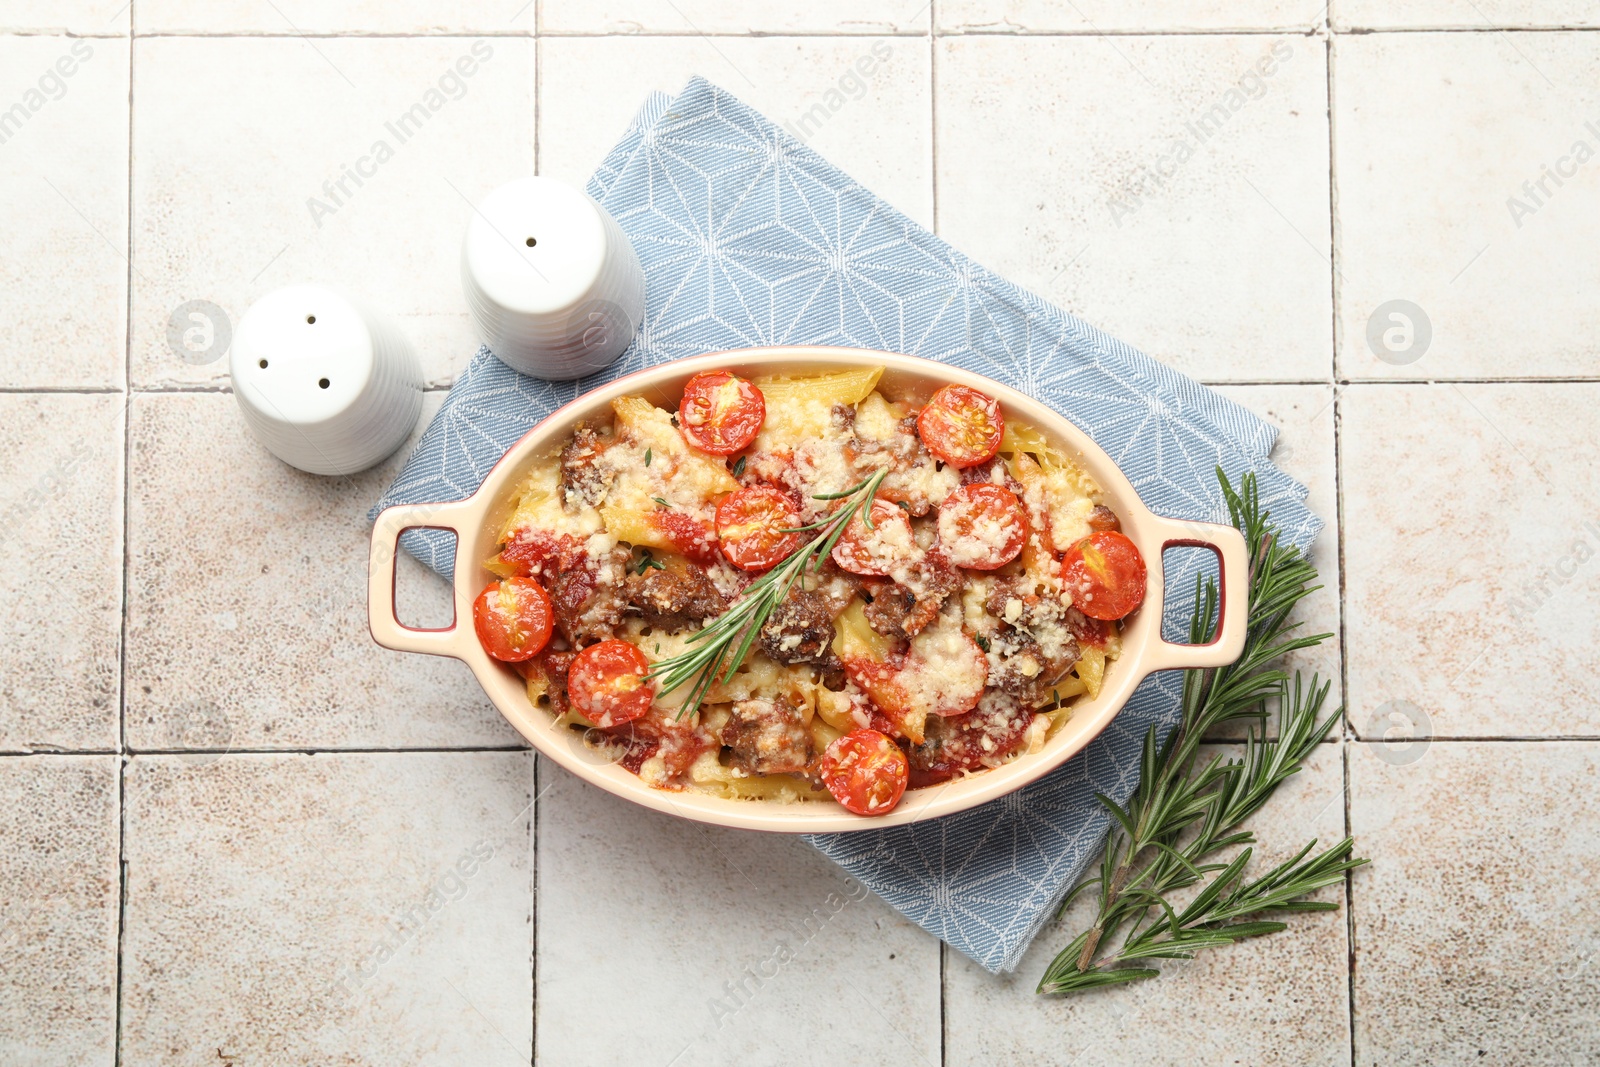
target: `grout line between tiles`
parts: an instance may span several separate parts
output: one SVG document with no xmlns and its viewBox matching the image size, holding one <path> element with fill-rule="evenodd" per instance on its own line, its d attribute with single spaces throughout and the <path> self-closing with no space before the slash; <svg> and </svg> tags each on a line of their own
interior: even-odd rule
<svg viewBox="0 0 1600 1067">
<path fill-rule="evenodd" d="M 1553 33 L 1594 32 L 1600 29 L 1600 25 L 1512 26 L 1476 25 L 1470 26 L 1455 25 L 1451 26 L 1382 27 L 1347 27 L 1333 28 L 1332 32 L 1342 36 L 1365 36 L 1385 34 L 1462 33 L 1480 34 L 1503 33 Z"/>
<path fill-rule="evenodd" d="M 121 596 L 118 647 L 117 741 L 118 843 L 117 867 L 118 909 L 116 944 L 116 966 L 113 993 L 114 1032 L 113 1064 L 122 1063 L 123 1025 L 122 1003 L 128 904 L 126 778 L 126 711 L 130 584 L 132 460 L 132 356 L 134 275 L 132 237 L 134 230 L 134 109 L 133 105 L 135 49 L 132 35 L 133 15 L 129 12 L 127 105 L 125 251 L 125 313 L 123 405 L 122 538 Z"/>
<path fill-rule="evenodd" d="M 500 746 L 341 747 L 245 748 L 180 748 L 142 749 L 119 752 L 114 749 L 49 749 L 0 751 L 0 760 L 56 757 L 73 758 L 114 755 L 121 756 L 124 762 L 148 757 L 209 755 L 224 756 L 306 756 L 464 754 L 504 752 L 537 752 L 532 746 L 513 744 Z M 1425 739 L 1431 744 L 1541 744 L 1545 743 L 1600 744 L 1600 734 L 1552 734 L 1548 735 L 1430 735 Z M 1347 738 L 1328 740 L 1331 745 L 1342 740 L 1353 746 L 1375 746 L 1389 744 L 1387 740 L 1361 737 L 1352 730 Z M 1243 738 L 1206 736 L 1204 744 L 1238 746 L 1244 744 Z"/>
<path fill-rule="evenodd" d="M 122 386 L 61 386 L 46 385 L 42 386 L 0 386 L 0 395 L 24 395 L 45 394 L 68 395 L 122 395 L 126 389 Z"/>
<path fill-rule="evenodd" d="M 936 235 L 939 231 L 939 186 L 938 109 L 939 84 L 938 75 L 938 35 L 930 32 L 928 39 L 930 82 L 930 187 L 931 209 L 930 228 Z M 930 20 L 935 16 L 930 10 Z"/>
<path fill-rule="evenodd" d="M 540 782 L 540 759 L 536 753 L 533 759 L 533 798 L 531 802 L 532 810 L 529 814 L 530 826 L 529 853 L 531 887 L 530 980 L 531 995 L 530 1000 L 530 1067 L 537 1067 L 538 1054 L 539 954 L 538 956 L 540 906 L 538 841 Z"/>
<path fill-rule="evenodd" d="M 1330 277 L 1330 327 L 1329 380 L 1333 388 L 1334 504 L 1335 513 L 1338 622 L 1338 662 L 1340 689 L 1340 748 L 1343 836 L 1352 837 L 1350 810 L 1350 760 L 1352 732 L 1350 727 L 1347 643 L 1345 512 L 1343 486 L 1342 423 L 1339 370 L 1341 337 L 1340 316 L 1341 303 L 1337 165 L 1336 160 L 1334 42 L 1330 10 L 1325 5 L 1323 13 L 1328 35 L 1325 40 L 1325 57 Z M 1355 951 L 1353 916 L 1354 905 L 1352 872 L 1346 871 L 1343 878 L 1345 895 L 1344 921 L 1346 944 L 1346 1037 L 1349 1062 L 1354 1067 L 1356 1025 L 1354 993 Z"/>
<path fill-rule="evenodd" d="M 1228 388 L 1246 386 L 1331 386 L 1340 389 L 1355 386 L 1482 386 L 1507 385 L 1600 384 L 1600 375 L 1575 375 L 1562 377 L 1516 376 L 1453 378 L 1446 377 L 1361 379 L 1317 377 L 1229 379 L 1195 378 L 1196 382 L 1209 388 Z M 132 395 L 230 394 L 234 391 L 225 379 L 212 382 L 178 383 L 135 386 L 128 390 Z M 0 395 L 54 394 L 59 395 L 93 395 L 120 394 L 125 390 L 118 387 L 40 386 L 0 387 Z M 435 393 L 449 392 L 454 383 L 435 383 L 424 386 L 424 392 Z M 933 182 L 936 204 L 937 182 L 936 175 Z"/>
<path fill-rule="evenodd" d="M 851 31 L 788 30 L 752 31 L 646 31 L 638 32 L 507 30 L 455 30 L 444 32 L 375 31 L 329 31 L 315 32 L 170 30 L 129 33 L 81 32 L 57 28 L 0 28 L 0 38 L 59 37 L 78 39 L 282 39 L 405 40 L 503 38 L 613 39 L 685 38 L 744 39 L 785 38 L 846 39 L 929 36 L 926 31 L 904 28 Z M 974 29 L 935 30 L 930 36 L 1004 39 L 1043 39 L 1103 37 L 1226 37 L 1324 33 L 1330 36 L 1367 36 L 1391 34 L 1539 34 L 1600 32 L 1600 25 L 1496 26 L 1335 27 L 1325 23 L 1319 26 L 1287 25 L 1268 27 L 1199 28 L 1155 27 L 1013 31 Z"/>
<path fill-rule="evenodd" d="M 1349 1043 L 1349 1060 L 1352 1067 L 1356 1067 L 1356 1036 L 1358 1024 L 1355 1001 L 1356 949 L 1354 914 L 1354 871 L 1348 870 L 1344 872 L 1347 981 L 1347 1039 Z M 1348 738 L 1341 747 L 1343 783 L 1344 832 L 1346 837 L 1353 837 L 1351 817 L 1350 766 L 1350 742 Z"/>
<path fill-rule="evenodd" d="M 1358 741 L 1351 727 L 1349 709 L 1349 670 L 1347 653 L 1346 568 L 1345 554 L 1342 437 L 1342 397 L 1334 397 L 1335 503 L 1338 537 L 1339 670 L 1341 690 L 1340 728 L 1342 737 L 1341 750 L 1344 836 L 1353 838 L 1350 790 L 1350 758 L 1353 744 Z M 1351 1066 L 1355 1065 L 1355 1039 L 1357 1024 L 1354 993 L 1355 984 L 1356 948 L 1353 916 L 1354 906 L 1354 871 L 1346 871 L 1344 875 L 1347 982 L 1347 1036 Z"/>
</svg>

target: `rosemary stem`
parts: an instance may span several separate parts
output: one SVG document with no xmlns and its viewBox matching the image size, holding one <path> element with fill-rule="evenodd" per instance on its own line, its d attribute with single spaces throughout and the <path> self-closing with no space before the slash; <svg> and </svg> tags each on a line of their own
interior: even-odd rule
<svg viewBox="0 0 1600 1067">
<path fill-rule="evenodd" d="M 672 692 L 693 680 L 695 684 L 677 714 L 679 719 L 695 711 L 714 684 L 727 681 L 742 664 L 763 625 L 810 564 L 820 567 L 822 557 L 832 549 L 852 519 L 865 507 L 869 518 L 872 499 L 889 471 L 885 466 L 846 491 L 813 495 L 821 501 L 844 499 L 847 503 L 821 521 L 788 532 L 816 530 L 818 534 L 752 583 L 737 601 L 708 625 L 689 638 L 692 648 L 654 663 L 645 674 L 646 680 L 658 680 L 659 693 Z"/>
</svg>

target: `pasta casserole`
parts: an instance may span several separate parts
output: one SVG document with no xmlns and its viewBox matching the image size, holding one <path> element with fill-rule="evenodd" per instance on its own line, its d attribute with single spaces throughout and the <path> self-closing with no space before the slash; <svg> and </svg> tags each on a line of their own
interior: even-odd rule
<svg viewBox="0 0 1600 1067">
<path fill-rule="evenodd" d="M 558 452 L 537 463 L 517 489 L 488 570 L 495 575 L 473 605 L 476 630 L 485 651 L 522 675 L 530 702 L 652 786 L 752 800 L 836 802 L 862 816 L 885 814 L 913 789 L 983 772 L 1040 750 L 1082 700 L 1095 698 L 1120 652 L 1120 623 L 1145 597 L 1146 565 L 1088 474 L 1033 427 L 1007 419 L 997 400 L 964 385 L 946 385 L 929 396 L 885 395 L 878 366 L 820 374 L 746 379 L 724 370 L 693 376 L 673 411 L 638 395 L 617 398 L 608 419 L 576 425 Z"/>
</svg>

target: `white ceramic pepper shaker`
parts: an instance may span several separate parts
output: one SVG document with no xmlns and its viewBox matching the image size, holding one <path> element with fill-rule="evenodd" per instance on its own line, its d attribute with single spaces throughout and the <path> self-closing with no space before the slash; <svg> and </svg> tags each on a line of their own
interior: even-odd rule
<svg viewBox="0 0 1600 1067">
<path fill-rule="evenodd" d="M 501 361 L 522 373 L 546 379 L 571 380 L 601 370 L 621 355 L 631 342 L 644 314 L 644 275 L 637 255 L 617 221 L 584 191 L 548 177 L 518 179 L 494 190 L 474 209 L 462 247 L 463 291 L 480 338 Z"/>
<path fill-rule="evenodd" d="M 395 451 L 415 428 L 422 407 L 423 375 L 415 350 L 389 319 L 342 292 L 322 285 L 302 284 L 278 289 L 253 303 L 238 325 L 231 351 L 230 368 L 234 394 L 248 426 L 262 445 L 287 464 L 314 474 L 351 474 L 371 467 Z"/>
</svg>

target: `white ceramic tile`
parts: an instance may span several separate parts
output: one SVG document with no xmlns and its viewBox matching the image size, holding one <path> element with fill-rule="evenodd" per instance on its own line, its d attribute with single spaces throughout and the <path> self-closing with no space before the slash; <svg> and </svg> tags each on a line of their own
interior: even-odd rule
<svg viewBox="0 0 1600 1067">
<path fill-rule="evenodd" d="M 127 881 L 122 985 L 122 1064 L 172 1066 L 238 1063 L 352 1063 L 527 1064 L 531 1054 L 533 756 L 524 752 L 134 758 L 125 785 Z"/>
<path fill-rule="evenodd" d="M 1155 32 L 1177 30 L 1212 30 L 1311 29 L 1323 24 L 1326 0 L 1252 0 L 1227 4 L 1218 0 L 1135 0 L 1131 3 L 1108 0 L 941 0 L 937 7 L 939 30 L 950 33 L 1048 33 Z"/>
<path fill-rule="evenodd" d="M 0 387 L 105 387 L 123 384 L 126 327 L 128 132 L 127 96 L 129 76 L 127 40 L 50 36 L 0 37 L 0 201 L 7 205 L 4 239 L 0 241 Z"/>
<path fill-rule="evenodd" d="M 377 0 L 239 0 L 226 4 L 197 0 L 140 0 L 137 6 L 137 32 L 171 34 L 243 33 L 248 34 L 369 34 L 491 33 L 532 32 L 534 7 L 519 0 L 446 0 L 399 2 Z"/>
<path fill-rule="evenodd" d="M 927 32 L 931 0 L 818 0 L 805 4 L 778 3 L 754 4 L 730 0 L 536 0 L 540 4 L 539 33 L 544 34 L 576 34 L 766 35 L 788 33 L 833 33 L 854 34 Z"/>
<path fill-rule="evenodd" d="M 367 630 L 368 509 L 389 483 L 409 448 L 369 471 L 349 479 L 307 475 L 281 463 L 250 438 L 230 393 L 141 394 L 133 404 L 127 658 L 127 736 L 134 749 L 452 746 L 517 743 L 518 737 L 487 701 L 466 666 L 452 660 L 389 651 L 376 646 Z M 448 587 L 402 554 L 400 575 L 433 617 L 450 615 Z M 438 404 L 435 392 L 424 407 L 424 423 Z"/>
<path fill-rule="evenodd" d="M 1594 803 L 1600 752 L 1594 744 L 1436 742 L 1413 764 L 1383 760 L 1379 746 L 1355 744 L 1350 751 L 1350 820 L 1359 851 L 1374 862 L 1357 876 L 1353 889 L 1356 1065 L 1515 1064 L 1536 1067 L 1600 1062 L 1600 935 L 1600 905 L 1593 891 L 1595 871 L 1600 868 L 1600 811 Z"/>
<path fill-rule="evenodd" d="M 430 381 L 448 380 L 477 348 L 459 289 L 459 247 L 472 202 L 511 178 L 531 173 L 533 130 L 533 41 L 526 39 L 141 38 L 137 42 L 134 106 L 134 253 L 133 374 L 141 384 L 220 381 L 226 374 L 226 360 L 192 366 L 167 346 L 167 319 L 185 301 L 204 298 L 221 307 L 235 323 L 254 299 L 285 284 L 312 281 L 344 286 L 393 316 L 418 348 Z"/>
<path fill-rule="evenodd" d="M 127 35 L 131 0 L 5 0 L 0 6 L 0 33 L 70 33 L 76 35 Z"/>
<path fill-rule="evenodd" d="M 1314 672 L 1322 682 L 1332 682 L 1325 709 L 1329 713 L 1341 704 L 1339 657 L 1339 557 L 1334 435 L 1335 409 L 1332 385 L 1235 385 L 1221 387 L 1218 391 L 1272 422 L 1281 431 L 1271 456 L 1278 467 L 1308 487 L 1307 506 L 1326 524 L 1309 554 L 1321 589 L 1309 595 L 1296 615 L 1306 636 L 1329 632 L 1332 636 L 1316 647 L 1291 654 L 1282 664 L 1287 671 L 1302 671 L 1308 686 Z M 1243 738 L 1243 723 L 1227 729 L 1226 736 Z M 1337 725 L 1330 733 L 1330 740 L 1342 736 Z"/>
<path fill-rule="evenodd" d="M 0 914 L 0 1059 L 15 1067 L 112 1063 L 115 1043 L 118 900 L 117 758 L 113 756 L 0 757 Z"/>
<path fill-rule="evenodd" d="M 114 748 L 118 735 L 119 649 L 122 597 L 123 398 L 119 395 L 0 394 L 0 569 L 0 713 L 0 752 L 48 748 Z"/>
<path fill-rule="evenodd" d="M 548 39 L 541 41 L 540 172 L 577 184 L 587 180 L 651 90 L 678 92 L 693 73 L 703 75 L 790 130 L 875 193 L 926 226 L 932 223 L 931 114 L 927 40 L 896 38 L 763 38 L 753 39 L 660 38 Z"/>
<path fill-rule="evenodd" d="M 625 1063 L 734 1064 L 782 1061 L 802 1064 L 874 1063 L 937 1064 L 940 1059 L 939 944 L 871 895 L 797 837 L 710 828 L 651 812 L 586 785 L 547 761 L 541 761 L 538 843 L 539 892 L 538 1062 L 569 1067 Z M 596 997 L 626 990 L 625 1002 L 612 1001 L 597 1026 Z"/>
<path fill-rule="evenodd" d="M 1208 380 L 1325 379 L 1331 346 L 1325 51 L 1321 41 L 1300 37 L 1193 35 L 1170 37 L 949 38 L 938 43 L 936 103 L 937 208 L 940 232 L 978 260 L 1175 367 Z"/>
<path fill-rule="evenodd" d="M 1331 0 L 1330 20 L 1336 29 L 1425 29 L 1550 28 L 1591 26 L 1600 25 L 1600 10 L 1585 0 L 1411 0 L 1405 4 L 1386 3 L 1382 0 Z"/>
<path fill-rule="evenodd" d="M 1594 477 L 1594 427 L 1600 384 L 1352 385 L 1342 397 L 1341 446 L 1345 519 L 1346 599 L 1351 724 L 1362 737 L 1400 739 L 1395 712 L 1446 737 L 1600 736 L 1600 707 L 1593 698 L 1595 648 L 1600 639 L 1600 492 Z"/>
<path fill-rule="evenodd" d="M 1600 372 L 1600 308 L 1591 297 L 1600 282 L 1600 215 L 1593 209 L 1600 192 L 1600 148 L 1600 37 L 1586 33 L 1404 33 L 1339 37 L 1335 42 L 1334 87 L 1336 165 L 1339 211 L 1341 377 L 1420 379 L 1595 375 Z M 1403 300 L 1422 312 L 1388 306 Z"/>
<path fill-rule="evenodd" d="M 1075 902 L 1064 922 L 1046 927 L 1013 974 L 996 978 L 952 951 L 946 973 L 946 1061 L 951 1064 L 1060 1065 L 1149 1065 L 1238 1064 L 1342 1067 L 1349 1062 L 1346 919 L 1343 911 L 1291 915 L 1289 930 L 1198 955 L 1193 961 L 1157 961 L 1160 978 L 1063 998 L 1037 996 L 1033 990 L 1054 955 L 1093 920 L 1088 893 Z M 1343 837 L 1342 757 L 1337 746 L 1322 746 L 1307 767 L 1288 782 L 1251 823 L 1261 837 L 1251 869 L 1263 873 L 1316 837 L 1326 847 Z M 1343 888 L 1329 887 L 1318 898 L 1343 902 Z M 1236 757 L 1238 746 L 1218 746 L 1217 751 Z"/>
</svg>

